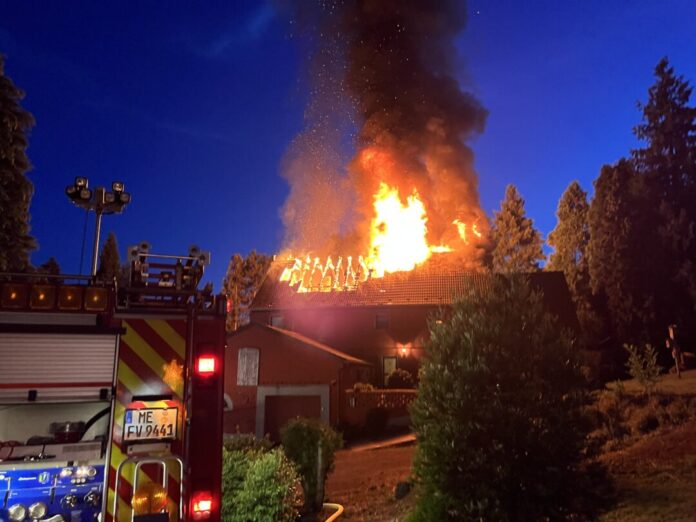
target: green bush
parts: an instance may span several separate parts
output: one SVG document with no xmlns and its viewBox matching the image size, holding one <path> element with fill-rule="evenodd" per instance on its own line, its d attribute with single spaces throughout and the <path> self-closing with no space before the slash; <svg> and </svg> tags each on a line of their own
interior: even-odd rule
<svg viewBox="0 0 696 522">
<path fill-rule="evenodd" d="M 247 433 L 237 433 L 230 436 L 226 436 L 224 442 L 224 446 L 228 451 L 245 450 L 255 450 L 268 451 L 273 447 L 273 443 L 267 438 L 256 438 L 253 434 Z"/>
<path fill-rule="evenodd" d="M 650 396 L 653 392 L 662 369 L 657 360 L 657 353 L 652 345 L 648 344 L 642 349 L 634 345 L 624 345 L 625 350 L 628 352 L 629 356 L 626 366 L 632 378 L 636 379 L 643 387 L 646 395 Z"/>
<path fill-rule="evenodd" d="M 472 289 L 466 297 L 452 307 L 451 314 L 440 322 L 432 322 L 421 369 L 418 395 L 411 408 L 411 419 L 418 443 L 414 460 L 414 474 L 419 486 L 419 502 L 410 519 L 414 521 L 449 520 L 562 520 L 574 515 L 589 516 L 595 505 L 589 494 L 591 486 L 583 469 L 583 458 L 588 430 L 584 412 L 588 396 L 575 348 L 569 336 L 558 327 L 556 320 L 546 312 L 541 295 L 531 290 L 526 278 L 499 276 L 486 288 Z"/>
<path fill-rule="evenodd" d="M 414 388 L 415 384 L 414 379 L 411 373 L 403 369 L 396 368 L 387 378 L 387 388 L 395 389 Z"/>
<path fill-rule="evenodd" d="M 237 449 L 228 449 L 226 446 L 223 450 L 223 467 L 222 484 L 223 488 L 222 519 L 226 522 L 264 522 L 268 521 L 291 522 L 297 518 L 300 500 L 299 477 L 295 468 L 280 449 L 267 449 L 260 447 Z M 251 442 L 247 438 L 245 442 Z"/>
<path fill-rule="evenodd" d="M 297 418 L 290 421 L 281 431 L 282 444 L 286 454 L 296 465 L 301 478 L 305 501 L 304 508 L 306 512 L 318 512 L 322 507 L 324 495 L 323 487 L 319 488 L 318 471 L 318 447 L 321 443 L 321 484 L 323 485 L 329 472 L 333 469 L 335 451 L 342 446 L 342 437 L 329 426 L 318 419 Z"/>
</svg>

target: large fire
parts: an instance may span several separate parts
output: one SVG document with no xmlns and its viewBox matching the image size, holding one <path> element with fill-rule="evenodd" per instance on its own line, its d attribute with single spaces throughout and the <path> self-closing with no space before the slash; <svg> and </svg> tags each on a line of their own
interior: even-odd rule
<svg viewBox="0 0 696 522">
<path fill-rule="evenodd" d="M 381 278 L 387 273 L 409 271 L 424 263 L 434 254 L 453 252 L 453 248 L 447 245 L 432 245 L 428 243 L 427 212 L 424 204 L 415 188 L 404 201 L 396 188 L 382 181 L 373 197 L 374 216 L 371 221 L 369 254 L 362 256 L 338 256 L 335 261 L 330 255 L 325 259 L 308 256 L 291 259 L 279 278 L 281 282 L 286 282 L 300 293 L 315 291 L 338 291 L 355 289 L 358 284 L 372 278 Z M 467 224 L 456 218 L 451 224 L 456 227 L 459 238 L 468 245 Z M 480 239 L 481 235 L 475 223 L 468 227 L 472 234 Z"/>
<path fill-rule="evenodd" d="M 433 252 L 447 252 L 452 250 L 446 246 L 430 246 L 427 241 L 427 217 L 425 207 L 416 190 L 407 197 L 405 205 L 401 200 L 398 190 L 382 182 L 378 191 L 374 196 L 374 206 L 375 216 L 372 220 L 370 234 L 370 253 L 367 260 L 367 266 L 372 270 L 371 277 L 383 277 L 385 273 L 411 270 L 428 259 Z"/>
</svg>

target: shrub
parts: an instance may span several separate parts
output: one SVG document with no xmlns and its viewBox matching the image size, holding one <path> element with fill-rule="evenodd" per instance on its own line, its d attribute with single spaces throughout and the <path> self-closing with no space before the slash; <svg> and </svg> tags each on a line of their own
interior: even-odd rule
<svg viewBox="0 0 696 522">
<path fill-rule="evenodd" d="M 644 348 L 640 349 L 634 345 L 623 345 L 629 355 L 626 365 L 630 375 L 639 382 L 644 389 L 645 394 L 650 396 L 655 387 L 662 368 L 657 361 L 657 353 L 652 345 L 646 344 Z"/>
<path fill-rule="evenodd" d="M 454 305 L 448 319 L 430 324 L 430 339 L 426 345 L 417 397 L 411 408 L 411 416 L 418 443 L 414 460 L 414 473 L 420 487 L 420 500 L 410 520 L 559 520 L 568 518 L 574 513 L 585 514 L 595 507 L 591 501 L 583 504 L 590 487 L 582 468 L 587 431 L 583 411 L 589 397 L 573 343 L 545 310 L 541 295 L 531 290 L 528 281 L 520 276 L 500 277 L 493 280 L 490 287 L 472 289 L 464 299 Z"/>
<path fill-rule="evenodd" d="M 356 393 L 372 391 L 375 389 L 373 385 L 369 383 L 357 382 L 353 384 L 353 391 Z"/>
<path fill-rule="evenodd" d="M 300 501 L 299 478 L 294 466 L 280 449 L 267 450 L 261 447 L 240 449 L 223 449 L 223 467 L 222 484 L 223 488 L 222 511 L 222 519 L 226 522 L 264 522 L 270 520 L 282 522 L 290 522 L 295 520 L 298 514 L 297 507 Z"/>
<path fill-rule="evenodd" d="M 411 373 L 403 369 L 395 369 L 387 378 L 387 388 L 397 389 L 404 388 L 414 388 L 415 384 L 414 379 Z"/>
<path fill-rule="evenodd" d="M 225 435 L 224 446 L 228 451 L 245 450 L 260 450 L 265 451 L 269 450 L 273 447 L 273 443 L 267 438 L 258 439 L 253 434 L 247 433 L 238 433 L 229 436 Z"/>
<path fill-rule="evenodd" d="M 329 426 L 318 419 L 297 418 L 290 421 L 281 431 L 281 440 L 286 454 L 296 465 L 301 478 L 305 501 L 304 508 L 306 512 L 318 512 L 322 507 L 324 495 L 323 485 L 328 474 L 333 468 L 335 451 L 342 446 L 342 437 Z M 321 443 L 321 466 L 318 462 L 318 447 Z M 321 481 L 319 481 L 318 470 L 321 474 Z"/>
<path fill-rule="evenodd" d="M 294 466 L 286 457 L 281 449 L 277 448 L 265 453 L 261 453 L 251 464 L 241 488 L 235 496 L 236 509 L 237 513 L 235 517 L 225 518 L 226 522 L 261 522 L 272 521 L 286 522 L 294 521 L 298 514 L 297 507 L 299 499 L 298 476 Z"/>
</svg>

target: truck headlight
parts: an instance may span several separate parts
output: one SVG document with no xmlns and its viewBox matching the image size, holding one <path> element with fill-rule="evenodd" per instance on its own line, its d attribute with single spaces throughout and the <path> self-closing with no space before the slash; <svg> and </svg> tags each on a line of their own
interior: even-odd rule
<svg viewBox="0 0 696 522">
<path fill-rule="evenodd" d="M 29 517 L 33 519 L 40 519 L 44 517 L 47 513 L 47 507 L 45 503 L 41 502 L 37 502 L 29 506 L 28 511 Z"/>
<path fill-rule="evenodd" d="M 26 517 L 27 511 L 24 505 L 18 504 L 13 504 L 8 510 L 9 520 L 13 522 L 19 522 L 23 521 Z"/>
</svg>

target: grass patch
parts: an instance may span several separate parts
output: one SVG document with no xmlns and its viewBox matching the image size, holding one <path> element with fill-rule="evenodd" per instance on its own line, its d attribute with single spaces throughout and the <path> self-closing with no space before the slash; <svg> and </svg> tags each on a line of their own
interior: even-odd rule
<svg viewBox="0 0 696 522">
<path fill-rule="evenodd" d="M 663 394 L 682 395 L 696 395 L 696 370 L 682 371 L 681 379 L 675 374 L 664 374 L 659 377 L 656 384 L 656 391 Z M 620 381 L 622 385 L 626 393 L 635 394 L 641 394 L 645 391 L 643 387 L 637 380 L 633 380 Z M 617 386 L 617 382 L 607 383 L 607 388 L 611 390 L 616 390 Z"/>
<path fill-rule="evenodd" d="M 692 492 L 696 491 L 696 456 L 693 455 L 678 461 L 661 464 L 644 465 L 637 469 L 614 475 L 616 490 L 618 494 L 616 507 L 599 518 L 603 522 L 617 522 L 692 521 L 696 512 L 696 495 Z"/>
</svg>

